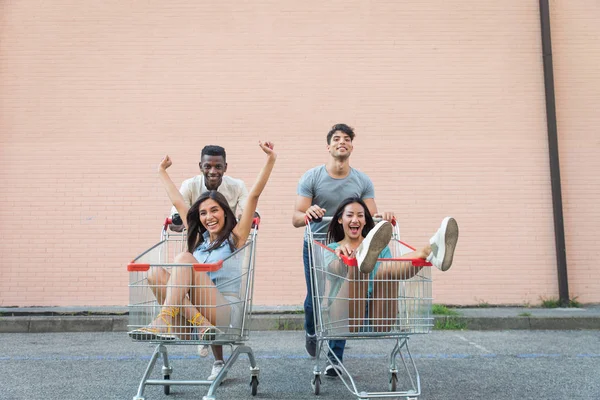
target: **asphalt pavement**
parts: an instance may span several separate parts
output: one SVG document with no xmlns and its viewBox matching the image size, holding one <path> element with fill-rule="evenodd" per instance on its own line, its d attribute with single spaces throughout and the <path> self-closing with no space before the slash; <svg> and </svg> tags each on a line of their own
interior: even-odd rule
<svg viewBox="0 0 600 400">
<path fill-rule="evenodd" d="M 428 334 L 410 336 L 409 347 L 420 375 L 422 400 L 457 399 L 600 399 L 600 332 L 596 330 L 527 330 L 495 331 L 434 331 Z M 0 357 L 0 398 L 10 400 L 63 399 L 133 399 L 155 345 L 132 342 L 124 332 L 65 332 L 61 333 L 1 333 L 2 353 Z M 304 333 L 300 331 L 253 331 L 247 345 L 253 349 L 260 372 L 257 397 L 251 396 L 249 363 L 245 355 L 239 358 L 228 374 L 228 379 L 216 392 L 216 399 L 357 399 L 338 379 L 322 379 L 320 396 L 313 395 L 310 383 L 315 363 L 304 351 Z M 389 372 L 388 357 L 395 340 L 349 340 L 346 350 L 344 362 L 360 390 L 387 392 Z M 212 359 L 199 357 L 194 346 L 167 346 L 173 370 L 171 379 L 204 379 L 210 372 Z M 201 399 L 207 393 L 207 387 L 185 386 L 172 386 L 170 395 L 166 397 L 161 386 L 149 386 L 145 392 L 145 399 Z M 400 368 L 398 388 L 407 387 L 404 371 Z M 160 378 L 160 368 L 155 368 L 152 377 Z"/>
<path fill-rule="evenodd" d="M 482 307 L 453 309 L 457 315 L 435 315 L 436 325 L 455 329 L 434 329 L 432 333 L 408 337 L 409 348 L 420 375 L 421 388 L 420 399 L 600 399 L 600 304 L 575 308 Z M 132 342 L 126 334 L 128 316 L 126 307 L 34 307 L 30 308 L 0 308 L 0 399 L 133 399 L 155 346 L 147 343 Z M 249 345 L 254 351 L 260 372 L 257 397 L 251 396 L 249 363 L 245 354 L 240 357 L 228 373 L 228 380 L 216 391 L 216 399 L 316 399 L 310 383 L 316 364 L 323 370 L 326 365 L 313 361 L 304 351 L 303 315 L 297 307 L 260 307 L 254 307 Z M 344 363 L 354 380 L 358 391 L 389 393 L 389 356 L 395 340 L 349 340 Z M 173 370 L 172 380 L 202 380 L 210 373 L 212 360 L 198 357 L 195 346 L 167 346 Z M 162 386 L 147 386 L 144 399 L 202 399 L 207 393 L 207 386 L 172 386 L 169 397 L 164 394 Z M 357 399 L 340 380 L 322 377 L 319 399 Z M 401 364 L 398 373 L 398 390 L 409 390 L 413 386 Z M 161 379 L 160 361 L 152 373 L 153 379 Z"/>
</svg>

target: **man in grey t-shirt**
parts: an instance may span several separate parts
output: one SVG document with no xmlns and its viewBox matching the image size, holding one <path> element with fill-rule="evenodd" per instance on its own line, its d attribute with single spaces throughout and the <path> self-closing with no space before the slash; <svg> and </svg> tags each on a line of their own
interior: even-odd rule
<svg viewBox="0 0 600 400">
<path fill-rule="evenodd" d="M 350 167 L 349 158 L 353 149 L 353 141 L 355 134 L 352 128 L 345 124 L 335 124 L 327 134 L 327 148 L 330 156 L 326 164 L 308 170 L 299 181 L 295 209 L 292 222 L 295 227 L 304 227 L 307 221 L 317 220 L 325 216 L 332 216 L 341 202 L 348 197 L 359 197 L 365 202 L 371 214 L 390 221 L 393 217 L 392 213 L 377 214 L 377 209 L 373 184 L 367 175 Z M 304 304 L 306 339 L 306 349 L 310 356 L 316 357 L 316 341 L 308 249 L 308 244 L 305 239 L 303 253 L 304 265 L 307 293 Z M 346 340 L 333 340 L 328 342 L 337 359 L 342 360 Z M 335 357 L 329 354 L 332 365 L 328 366 L 325 372 L 326 376 L 335 377 L 341 373 L 341 368 L 335 366 L 336 362 Z M 324 222 L 316 222 L 311 225 L 312 231 L 325 236 L 329 224 Z"/>
</svg>

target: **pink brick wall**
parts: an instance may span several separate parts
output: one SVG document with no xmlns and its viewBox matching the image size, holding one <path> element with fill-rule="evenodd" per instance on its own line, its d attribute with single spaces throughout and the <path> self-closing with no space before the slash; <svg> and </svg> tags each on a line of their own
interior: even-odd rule
<svg viewBox="0 0 600 400">
<path fill-rule="evenodd" d="M 279 154 L 276 169 L 259 205 L 263 218 L 257 263 L 256 305 L 301 304 L 304 293 L 300 230 L 290 226 L 297 180 L 305 170 L 326 160 L 325 135 L 332 123 L 347 122 L 358 130 L 352 165 L 368 173 L 375 183 L 379 209 L 397 211 L 406 242 L 422 245 L 445 214 L 456 216 L 462 234 L 452 271 L 434 274 L 435 302 L 458 304 L 539 302 L 540 296 L 557 297 L 556 273 L 537 1 L 480 2 L 431 0 L 418 3 L 344 1 L 332 2 L 230 1 L 126 3 L 64 0 L 50 3 L 30 1 L 0 2 L 0 46 L 1 240 L 0 306 L 127 304 L 127 261 L 155 242 L 169 203 L 155 173 L 157 163 L 167 151 L 175 161 L 171 173 L 176 183 L 196 173 L 200 148 L 209 143 L 227 147 L 230 174 L 252 184 L 263 158 L 255 144 L 258 139 L 273 139 Z M 561 145 L 566 147 L 561 162 L 565 184 L 567 239 L 573 293 L 586 301 L 600 301 L 599 276 L 586 261 L 598 257 L 598 250 L 591 249 L 598 191 L 591 186 L 599 165 L 592 160 L 593 132 L 597 130 L 598 87 L 597 60 L 582 51 L 586 39 L 579 38 L 577 16 L 589 15 L 589 10 L 562 5 L 569 16 L 555 16 L 552 34 L 565 55 L 556 57 Z M 571 71 L 580 71 L 583 77 L 576 86 Z M 599 29 L 589 22 L 589 42 Z M 589 100 L 582 111 L 580 93 L 587 93 Z"/>
</svg>

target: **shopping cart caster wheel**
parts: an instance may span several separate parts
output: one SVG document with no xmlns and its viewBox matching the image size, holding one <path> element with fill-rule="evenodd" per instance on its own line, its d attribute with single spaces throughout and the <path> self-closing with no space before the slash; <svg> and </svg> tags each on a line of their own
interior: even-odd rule
<svg viewBox="0 0 600 400">
<path fill-rule="evenodd" d="M 320 389 L 321 379 L 319 375 L 315 375 L 312 381 L 311 380 L 311 385 L 313 389 L 315 395 L 319 395 L 320 393 Z"/>
<path fill-rule="evenodd" d="M 169 395 L 170 393 L 170 385 L 164 385 L 164 393 L 165 395 Z M 170 380 L 170 375 L 165 375 L 163 376 L 164 380 Z"/>
<path fill-rule="evenodd" d="M 257 389 L 259 382 L 257 378 L 258 377 L 253 376 L 250 383 L 251 387 L 251 392 L 252 396 L 256 396 L 257 392 Z"/>
<path fill-rule="evenodd" d="M 389 387 L 389 391 L 394 392 L 396 391 L 397 387 L 398 378 L 396 373 L 392 373 L 390 377 Z"/>
</svg>

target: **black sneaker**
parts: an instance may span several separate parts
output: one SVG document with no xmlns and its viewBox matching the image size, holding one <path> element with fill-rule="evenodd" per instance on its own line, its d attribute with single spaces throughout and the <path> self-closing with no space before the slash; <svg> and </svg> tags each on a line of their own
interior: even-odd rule
<svg viewBox="0 0 600 400">
<path fill-rule="evenodd" d="M 343 375 L 343 373 L 341 367 L 338 367 L 340 366 L 335 364 L 331 364 L 326 367 L 325 372 L 325 376 L 329 377 L 330 378 L 336 378 L 339 376 Z"/>
<path fill-rule="evenodd" d="M 310 336 L 306 333 L 305 342 L 305 347 L 307 352 L 312 358 L 316 358 L 317 340 L 316 335 Z"/>
</svg>

